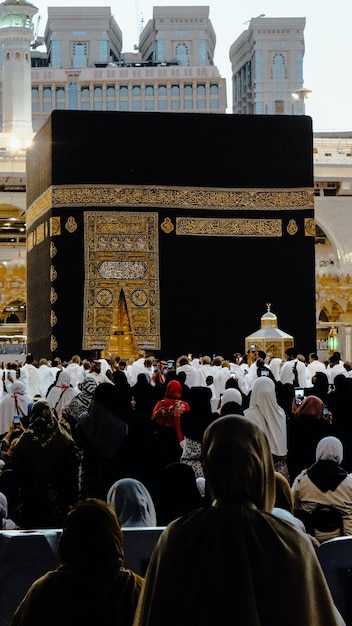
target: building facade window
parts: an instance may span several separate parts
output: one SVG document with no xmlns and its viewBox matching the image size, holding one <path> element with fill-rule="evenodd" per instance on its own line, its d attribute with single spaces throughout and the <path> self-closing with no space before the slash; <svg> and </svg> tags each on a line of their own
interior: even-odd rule
<svg viewBox="0 0 352 626">
<path fill-rule="evenodd" d="M 56 68 L 60 68 L 61 66 L 61 41 L 59 41 L 53 40 L 51 46 L 51 54 L 50 63 L 52 67 Z"/>
<path fill-rule="evenodd" d="M 154 96 L 154 86 L 152 85 L 146 85 L 145 88 L 145 95 L 148 96 Z"/>
<path fill-rule="evenodd" d="M 175 84 L 171 86 L 171 96 L 179 96 L 180 92 L 180 86 Z"/>
<path fill-rule="evenodd" d="M 132 93 L 133 97 L 140 97 L 141 95 L 141 87 L 138 85 L 133 85 L 132 88 Z"/>
<path fill-rule="evenodd" d="M 119 89 L 120 97 L 128 97 L 128 86 L 126 85 L 121 85 Z"/>
<path fill-rule="evenodd" d="M 184 95 L 187 96 L 192 96 L 193 94 L 193 88 L 192 84 L 185 84 L 184 87 Z"/>
<path fill-rule="evenodd" d="M 272 78 L 275 80 L 281 80 L 286 78 L 286 74 L 285 59 L 283 54 L 275 54 L 272 61 Z"/>
<path fill-rule="evenodd" d="M 179 43 L 176 47 L 175 55 L 177 61 L 180 66 L 188 66 L 189 64 L 189 53 L 187 45 L 183 43 Z"/>
<path fill-rule="evenodd" d="M 210 87 L 210 95 L 218 95 L 219 93 L 219 85 L 217 84 L 211 84 Z"/>
<path fill-rule="evenodd" d="M 81 86 L 81 98 L 87 99 L 85 98 L 88 98 L 89 100 L 90 95 L 90 91 L 88 86 Z"/>
<path fill-rule="evenodd" d="M 61 105 L 63 100 L 64 101 L 66 96 L 64 87 L 60 86 L 61 87 L 56 87 L 56 104 L 57 108 L 61 108 L 59 106 L 60 103 Z"/>
<path fill-rule="evenodd" d="M 161 96 L 166 96 L 167 94 L 167 89 L 166 85 L 159 85 L 158 88 L 158 95 Z"/>
<path fill-rule="evenodd" d="M 77 84 L 73 82 L 72 81 L 69 85 L 69 109 L 72 110 L 77 110 L 78 108 L 78 99 L 77 88 Z"/>
<path fill-rule="evenodd" d="M 98 45 L 98 61 L 99 63 L 103 63 L 108 62 L 108 41 L 106 40 L 99 40 Z"/>
<path fill-rule="evenodd" d="M 113 85 L 108 85 L 106 89 L 107 97 L 115 97 L 115 86 Z"/>
<path fill-rule="evenodd" d="M 197 96 L 204 95 L 206 94 L 206 89 L 205 84 L 202 83 L 197 85 Z"/>
<path fill-rule="evenodd" d="M 162 62 L 166 60 L 165 57 L 165 41 L 163 40 L 157 40 L 157 48 L 156 53 L 157 57 L 156 60 L 158 62 Z"/>
<path fill-rule="evenodd" d="M 263 55 L 262 51 L 261 51 L 256 50 L 254 54 L 254 58 L 255 78 L 257 80 L 263 80 Z"/>
<path fill-rule="evenodd" d="M 301 51 L 296 51 L 295 54 L 295 76 L 297 80 L 302 80 L 303 82 L 303 52 Z"/>
<path fill-rule="evenodd" d="M 198 43 L 198 47 L 199 63 L 201 66 L 205 66 L 207 64 L 206 45 L 206 40 L 200 40 Z"/>
<path fill-rule="evenodd" d="M 72 44 L 72 64 L 73 68 L 83 68 L 87 67 L 87 42 L 76 42 Z"/>
</svg>

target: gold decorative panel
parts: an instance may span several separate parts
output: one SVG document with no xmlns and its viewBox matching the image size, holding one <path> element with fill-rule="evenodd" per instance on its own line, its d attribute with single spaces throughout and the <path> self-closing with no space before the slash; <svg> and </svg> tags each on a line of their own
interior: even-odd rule
<svg viewBox="0 0 352 626">
<path fill-rule="evenodd" d="M 153 349 L 160 349 L 159 285 L 158 217 L 157 213 L 87 211 L 84 215 L 85 282 L 84 297 L 83 350 L 108 350 L 112 333 L 126 336 L 131 332 L 136 347 L 144 346 Z M 116 322 L 116 312 L 121 306 L 122 298 L 126 313 L 121 329 Z"/>
<path fill-rule="evenodd" d="M 314 219 L 312 218 L 305 218 L 304 223 L 305 231 L 305 235 L 307 236 L 311 236 L 315 237 L 316 233 L 316 223 Z"/>
<path fill-rule="evenodd" d="M 180 217 L 176 219 L 176 235 L 214 236 L 253 237 L 261 237 L 265 236 L 270 237 L 282 237 L 282 220 L 278 219 L 257 219 L 253 220 L 249 219 L 221 218 L 186 218 Z"/>
<path fill-rule="evenodd" d="M 296 220 L 292 219 L 291 219 L 287 227 L 287 232 L 291 235 L 293 236 L 294 235 L 298 232 L 298 228 Z"/>
<path fill-rule="evenodd" d="M 70 216 L 67 220 L 65 224 L 65 227 L 68 232 L 72 233 L 76 231 L 77 229 L 77 223 L 74 217 Z"/>
<path fill-rule="evenodd" d="M 186 209 L 217 210 L 231 209 L 238 210 L 271 210 L 283 211 L 314 209 L 314 193 L 312 188 L 226 188 L 169 186 L 129 185 L 88 185 L 72 185 L 52 186 L 35 201 L 28 209 L 26 215 L 27 226 L 29 226 L 51 209 L 97 207 L 121 207 L 150 208 Z"/>
<path fill-rule="evenodd" d="M 36 229 L 36 244 L 38 244 L 44 241 L 45 236 L 44 223 L 41 223 Z"/>
<path fill-rule="evenodd" d="M 54 236 L 61 235 L 61 218 L 56 216 L 57 217 L 51 217 L 49 221 L 50 223 L 50 228 L 49 233 L 50 231 L 50 236 Z"/>
</svg>

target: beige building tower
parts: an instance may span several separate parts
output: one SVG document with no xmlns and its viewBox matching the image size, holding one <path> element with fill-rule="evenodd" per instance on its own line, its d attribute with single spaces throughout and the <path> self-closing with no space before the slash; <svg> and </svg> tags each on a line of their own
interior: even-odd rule
<svg viewBox="0 0 352 626">
<path fill-rule="evenodd" d="M 304 39 L 305 18 L 268 18 L 263 15 L 250 20 L 247 30 L 242 33 L 231 46 L 229 54 L 232 68 L 232 91 L 233 103 L 232 112 L 236 114 L 293 115 L 302 115 L 304 111 L 304 99 L 296 98 L 292 95 L 303 87 L 303 60 L 305 48 Z"/>
<path fill-rule="evenodd" d="M 25 0 L 5 0 L 0 6 L 0 41 L 3 46 L 3 123 L 2 132 L 8 139 L 10 145 L 28 145 L 33 136 L 32 123 L 31 96 L 31 53 L 30 46 L 34 36 L 33 18 L 39 9 Z"/>
</svg>

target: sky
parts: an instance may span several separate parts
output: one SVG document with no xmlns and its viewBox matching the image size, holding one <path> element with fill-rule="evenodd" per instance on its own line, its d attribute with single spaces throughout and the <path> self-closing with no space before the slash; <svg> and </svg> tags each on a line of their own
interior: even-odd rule
<svg viewBox="0 0 352 626">
<path fill-rule="evenodd" d="M 218 67 L 220 73 L 227 81 L 227 112 L 231 114 L 231 66 L 229 58 L 229 50 L 231 45 L 243 31 L 247 29 L 249 20 L 262 14 L 268 17 L 306 17 L 306 26 L 304 31 L 305 51 L 303 65 L 304 87 L 312 91 L 310 98 L 306 101 L 306 114 L 313 118 L 313 132 L 352 131 L 352 38 L 351 34 L 352 20 L 352 0 L 334 0 L 333 4 L 323 3 L 319 0 L 246 0 L 240 3 L 233 0 L 211 0 L 207 2 L 196 0 L 189 2 L 174 0 L 170 3 L 145 0 L 112 0 L 111 3 L 100 0 L 78 0 L 71 2 L 67 0 L 30 0 L 38 9 L 38 13 L 34 18 L 35 23 L 40 15 L 38 34 L 43 36 L 47 18 L 47 7 L 62 7 L 109 6 L 122 32 L 123 38 L 123 52 L 130 52 L 138 42 L 140 30 L 153 17 L 153 6 L 209 6 L 209 16 L 216 34 L 216 44 L 213 63 Z"/>
</svg>

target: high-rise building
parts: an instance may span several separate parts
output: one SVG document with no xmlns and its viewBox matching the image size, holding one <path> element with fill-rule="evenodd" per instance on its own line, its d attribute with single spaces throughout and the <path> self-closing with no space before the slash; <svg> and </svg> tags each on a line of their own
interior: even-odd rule
<svg viewBox="0 0 352 626">
<path fill-rule="evenodd" d="M 209 16 L 209 7 L 154 7 L 153 19 L 149 20 L 141 34 L 138 51 L 122 53 L 122 33 L 109 7 L 65 8 L 49 7 L 44 39 L 47 52 L 41 52 L 36 48 L 32 53 L 32 109 L 33 127 L 35 131 L 40 128 L 53 109 L 135 111 L 161 111 L 226 113 L 226 79 L 221 77 L 213 62 L 216 37 Z"/>
<path fill-rule="evenodd" d="M 263 15 L 250 20 L 248 27 L 230 47 L 230 58 L 232 69 L 232 96 L 233 102 L 232 109 L 233 113 L 246 114 L 263 114 L 300 115 L 304 113 L 304 99 L 294 98 L 293 94 L 303 87 L 303 60 L 305 47 L 304 38 L 305 18 L 268 18 Z"/>
</svg>

